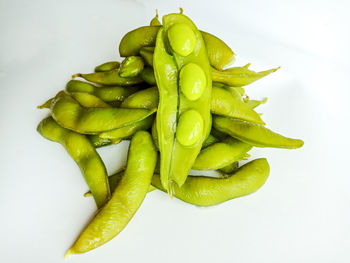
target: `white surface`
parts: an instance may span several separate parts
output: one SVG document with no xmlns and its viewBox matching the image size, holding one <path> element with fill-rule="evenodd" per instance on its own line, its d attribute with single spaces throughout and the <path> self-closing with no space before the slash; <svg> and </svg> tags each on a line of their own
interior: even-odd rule
<svg viewBox="0 0 350 263">
<path fill-rule="evenodd" d="M 48 113 L 44 110 L 39 111 L 35 107 L 62 89 L 73 73 L 92 71 L 95 65 L 116 58 L 118 44 L 123 34 L 134 28 L 147 24 L 154 14 L 154 9 L 158 8 L 161 15 L 177 11 L 180 5 L 200 28 L 214 33 L 226 41 L 238 53 L 237 66 L 252 62 L 252 68 L 260 70 L 281 65 L 281 70 L 247 88 L 248 94 L 253 98 L 269 97 L 268 103 L 260 108 L 269 127 L 288 136 L 302 138 L 306 145 L 299 150 L 256 149 L 252 157 L 267 157 L 271 166 L 271 174 L 265 186 L 257 193 L 210 208 L 199 208 L 174 200 L 159 192 L 149 194 L 140 209 L 125 230 L 114 240 L 92 252 L 67 259 L 72 262 L 226 262 L 349 262 L 350 234 L 349 188 L 350 184 L 349 160 L 350 80 L 349 1 L 280 1 L 276 0 L 254 1 L 118 1 L 8 1 L 0 0 L 0 96 L 1 150 L 0 201 L 1 215 L 0 262 L 63 262 L 63 254 L 67 250 L 94 212 L 95 206 L 92 199 L 85 199 L 82 195 L 87 189 L 79 170 L 61 146 L 43 139 L 36 131 L 36 125 Z M 126 143 L 117 148 L 109 147 L 100 151 L 111 172 L 125 160 Z"/>
</svg>

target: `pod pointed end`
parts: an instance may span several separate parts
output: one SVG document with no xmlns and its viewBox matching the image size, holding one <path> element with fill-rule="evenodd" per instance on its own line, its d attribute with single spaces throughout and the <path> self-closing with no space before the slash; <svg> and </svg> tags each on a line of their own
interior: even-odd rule
<svg viewBox="0 0 350 263">
<path fill-rule="evenodd" d="M 64 258 L 64 259 L 68 258 L 70 255 L 75 254 L 72 248 L 71 248 L 65 253 Z"/>
<path fill-rule="evenodd" d="M 77 73 L 77 74 L 72 75 L 72 79 L 75 79 L 77 77 L 82 77 L 82 74 L 81 73 Z"/>
</svg>

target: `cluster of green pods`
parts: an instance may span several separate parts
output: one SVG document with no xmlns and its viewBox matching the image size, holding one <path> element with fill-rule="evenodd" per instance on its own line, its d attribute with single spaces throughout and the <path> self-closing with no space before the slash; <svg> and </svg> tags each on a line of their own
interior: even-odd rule
<svg viewBox="0 0 350 263">
<path fill-rule="evenodd" d="M 227 68 L 234 60 L 235 54 L 227 44 L 212 34 L 199 30 L 192 20 L 183 13 L 166 14 L 160 23 L 157 14 L 148 25 L 132 30 L 123 37 L 119 46 L 119 53 L 123 61 L 109 61 L 95 67 L 94 72 L 85 74 L 78 73 L 66 84 L 65 88 L 37 108 L 50 110 L 50 115 L 39 123 L 37 130 L 44 138 L 61 144 L 78 165 L 90 191 L 85 196 L 92 195 L 99 210 L 65 255 L 84 253 L 100 246 L 119 234 L 126 226 L 142 203 L 147 193 L 157 189 L 188 203 L 199 206 L 209 206 L 216 205 L 231 199 L 249 194 L 259 189 L 267 180 L 270 169 L 266 158 L 255 159 L 241 166 L 240 161 L 248 159 L 250 150 L 254 147 L 267 147 L 293 149 L 301 147 L 304 141 L 285 137 L 266 128 L 260 114 L 255 111 L 256 107 L 265 103 L 266 99 L 252 100 L 246 95 L 245 86 L 277 70 L 278 68 L 257 72 L 249 69 L 250 64 L 240 67 Z M 126 169 L 108 177 L 103 161 L 95 149 L 118 143 L 123 140 L 130 140 Z M 203 171 L 216 171 L 216 176 L 191 176 L 191 169 Z M 81 78 L 86 81 L 74 79 Z"/>
</svg>

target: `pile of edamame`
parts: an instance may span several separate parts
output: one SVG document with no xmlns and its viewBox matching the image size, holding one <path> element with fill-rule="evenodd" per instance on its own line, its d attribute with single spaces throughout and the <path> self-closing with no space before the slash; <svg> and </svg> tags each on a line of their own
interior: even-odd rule
<svg viewBox="0 0 350 263">
<path fill-rule="evenodd" d="M 288 138 L 269 130 L 255 109 L 267 100 L 252 100 L 247 96 L 243 87 L 277 70 L 277 68 L 255 73 L 249 69 L 250 64 L 240 67 L 228 67 L 234 60 L 235 54 L 223 41 L 211 34 L 199 30 L 190 18 L 180 12 L 163 16 L 161 24 L 156 14 L 149 26 L 143 26 L 127 33 L 120 42 L 119 53 L 124 59 L 121 63 L 116 61 L 107 62 L 95 68 L 95 72 L 87 74 L 76 73 L 62 91 L 38 108 L 50 108 L 50 116 L 41 121 L 36 130 L 47 139 L 61 144 L 78 165 L 90 189 L 84 196 L 92 195 L 98 208 L 96 214 L 65 255 L 84 253 L 100 246 L 110 240 L 123 230 L 138 209 L 148 192 L 157 189 L 193 205 L 202 206 L 212 206 L 256 191 L 264 184 L 269 174 L 269 164 L 265 158 L 256 159 L 239 167 L 238 161 L 249 159 L 248 151 L 255 147 L 268 147 L 294 149 L 303 146 L 303 140 Z M 111 176 L 107 175 L 105 165 L 95 148 L 118 143 L 123 140 L 130 140 L 126 168 Z M 218 171 L 216 177 L 189 175 L 190 169 Z M 86 81 L 75 80 L 79 77 Z"/>
</svg>

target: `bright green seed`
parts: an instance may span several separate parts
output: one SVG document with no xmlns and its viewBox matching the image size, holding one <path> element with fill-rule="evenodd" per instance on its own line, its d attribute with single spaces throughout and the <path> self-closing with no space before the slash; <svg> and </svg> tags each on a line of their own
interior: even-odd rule
<svg viewBox="0 0 350 263">
<path fill-rule="evenodd" d="M 194 145 L 198 142 L 201 137 L 203 133 L 203 119 L 201 115 L 195 110 L 188 110 L 180 115 L 176 135 L 176 137 L 180 144 L 184 146 L 190 146 Z"/>
<path fill-rule="evenodd" d="M 173 50 L 178 54 L 182 56 L 187 56 L 192 53 L 195 47 L 196 42 L 196 38 L 195 34 L 191 28 L 184 24 L 177 24 L 173 26 L 168 30 L 168 36 L 170 44 Z"/>
<path fill-rule="evenodd" d="M 192 101 L 197 100 L 202 94 L 206 86 L 206 77 L 204 72 L 201 67 L 194 63 L 188 63 L 187 65 L 183 66 L 180 72 L 180 86 L 181 90 L 186 97 L 188 99 Z"/>
</svg>

